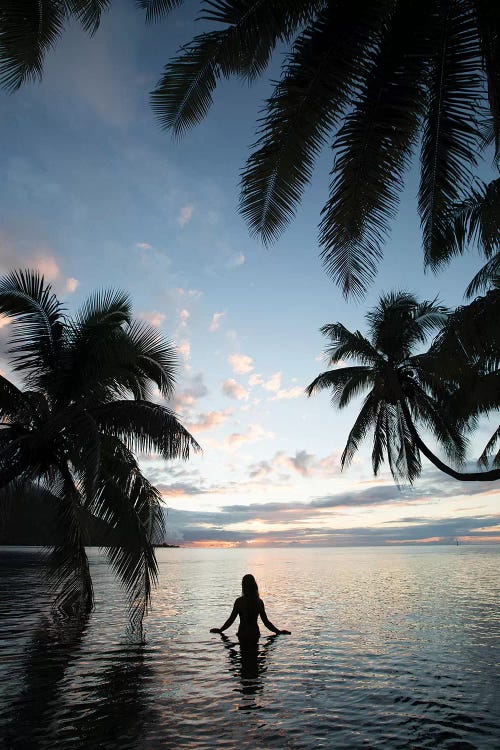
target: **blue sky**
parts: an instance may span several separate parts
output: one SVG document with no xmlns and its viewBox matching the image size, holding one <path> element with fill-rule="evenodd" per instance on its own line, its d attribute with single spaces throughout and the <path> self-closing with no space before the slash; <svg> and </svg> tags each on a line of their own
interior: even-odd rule
<svg viewBox="0 0 500 750">
<path fill-rule="evenodd" d="M 205 450 L 187 464 L 167 465 L 155 456 L 142 457 L 143 470 L 160 486 L 168 507 L 168 541 L 192 544 L 360 544 L 433 539 L 499 537 L 498 489 L 483 483 L 456 483 L 427 466 L 413 490 L 397 491 L 387 472 L 373 480 L 367 444 L 349 470 L 340 474 L 339 457 L 356 413 L 356 405 L 340 413 L 331 409 L 327 393 L 306 400 L 302 389 L 323 369 L 321 325 L 339 320 L 352 329 L 363 328 L 363 315 L 382 291 L 402 287 L 453 306 L 462 303 L 465 286 L 481 264 L 474 254 L 458 259 L 437 276 L 424 273 L 416 204 L 417 172 L 412 170 L 375 285 L 362 303 L 346 302 L 324 273 L 318 257 L 317 231 L 320 209 L 327 196 L 330 153 L 325 150 L 293 224 L 270 250 L 251 239 L 237 210 L 239 173 L 254 137 L 255 119 L 269 88 L 267 77 L 253 87 L 226 81 L 216 92 L 210 116 L 178 143 L 157 127 L 147 99 L 169 57 L 201 27 L 191 22 L 198 3 L 190 2 L 157 25 L 147 26 L 132 3 L 116 3 L 92 40 L 72 26 L 47 60 L 43 82 L 29 85 L 13 95 L 2 94 L 2 194 L 0 214 L 0 272 L 27 265 L 40 267 L 73 311 L 93 289 L 112 286 L 130 291 L 137 316 L 156 325 L 178 345 L 181 363 L 175 409 Z M 492 431 L 492 422 L 482 425 L 470 454 L 477 455 Z M 279 55 L 268 75 L 277 77 Z M 481 175 L 487 180 L 490 171 L 485 164 Z"/>
</svg>

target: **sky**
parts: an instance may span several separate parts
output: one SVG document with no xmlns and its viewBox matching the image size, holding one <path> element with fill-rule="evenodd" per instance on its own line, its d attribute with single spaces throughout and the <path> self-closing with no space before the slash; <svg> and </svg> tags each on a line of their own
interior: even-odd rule
<svg viewBox="0 0 500 750">
<path fill-rule="evenodd" d="M 13 95 L 1 93 L 0 274 L 19 267 L 38 267 L 73 313 L 93 290 L 112 287 L 130 292 L 136 317 L 157 326 L 178 348 L 180 364 L 173 408 L 204 449 L 186 463 L 167 463 L 156 456 L 140 456 L 144 472 L 159 488 L 166 504 L 167 542 L 186 546 L 363 545 L 500 541 L 499 487 L 487 482 L 456 482 L 425 462 L 421 478 L 410 488 L 397 489 L 388 471 L 372 476 L 369 440 L 348 469 L 341 472 L 339 459 L 360 405 L 359 400 L 340 412 L 331 407 L 328 392 L 308 399 L 303 390 L 326 367 L 320 326 L 341 320 L 350 330 L 364 330 L 364 315 L 384 290 L 405 289 L 453 307 L 462 304 L 465 287 L 482 263 L 474 253 L 455 260 L 437 276 L 424 271 L 416 203 L 417 169 L 411 169 L 375 284 L 362 302 L 346 301 L 325 274 L 318 256 L 317 229 L 321 207 L 328 196 L 329 148 L 322 153 L 295 220 L 275 245 L 267 249 L 251 237 L 237 209 L 239 172 L 255 139 L 255 121 L 282 62 L 279 53 L 264 78 L 251 88 L 237 81 L 224 82 L 216 91 L 210 115 L 179 142 L 160 129 L 149 106 L 149 95 L 170 56 L 204 27 L 193 21 L 198 3 L 191 1 L 157 24 L 148 25 L 132 2 L 114 4 L 93 39 L 71 25 L 46 61 L 43 82 L 27 85 Z M 471 460 L 478 456 L 494 428 L 494 420 L 484 420 L 471 443 Z M 0 339 L 8 340 L 8 324 L 0 320 Z M 490 167 L 483 165 L 480 175 L 487 179 Z M 4 354 L 0 368 L 10 373 Z"/>
</svg>

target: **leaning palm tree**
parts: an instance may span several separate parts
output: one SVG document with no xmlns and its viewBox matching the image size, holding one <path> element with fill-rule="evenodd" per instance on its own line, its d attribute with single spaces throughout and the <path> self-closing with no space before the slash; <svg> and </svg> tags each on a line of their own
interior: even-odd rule
<svg viewBox="0 0 500 750">
<path fill-rule="evenodd" d="M 132 321 L 129 296 L 116 290 L 94 293 L 72 319 L 68 317 L 48 283 L 35 271 L 12 272 L 0 280 L 0 313 L 11 318 L 10 355 L 15 382 L 0 375 L 0 517 L 22 495 L 36 496 L 56 510 L 56 543 L 51 555 L 53 582 L 57 593 L 54 606 L 62 612 L 89 611 L 93 606 L 93 590 L 86 550 L 86 517 L 93 516 L 110 532 L 106 550 L 110 563 L 129 593 L 132 622 L 141 625 L 158 571 L 153 547 L 164 527 L 160 494 L 142 474 L 133 450 L 156 451 L 165 459 L 188 458 L 190 451 L 200 447 L 167 407 L 149 400 L 155 386 L 164 397 L 171 397 L 175 385 L 176 351 L 153 327 Z"/>
<path fill-rule="evenodd" d="M 358 365 L 340 367 L 321 373 L 306 389 L 308 396 L 323 389 L 332 390 L 332 403 L 339 408 L 347 406 L 354 397 L 368 391 L 354 425 L 351 430 L 341 460 L 342 467 L 348 466 L 369 431 L 373 431 L 372 465 L 376 475 L 386 457 L 396 483 L 413 482 L 421 472 L 421 453 L 440 470 L 457 479 L 467 481 L 500 479 L 500 468 L 481 472 L 460 472 L 444 463 L 428 447 L 420 435 L 419 427 L 429 430 L 452 461 L 461 464 L 465 457 L 466 444 L 461 427 L 442 407 L 450 394 L 447 382 L 436 376 L 425 355 L 415 353 L 416 347 L 422 347 L 430 333 L 441 328 L 447 320 L 447 310 L 435 302 L 421 302 L 405 291 L 383 295 L 376 307 L 366 315 L 370 334 L 368 339 L 358 331 L 353 333 L 340 323 L 325 326 L 320 330 L 331 340 L 327 352 L 331 366 L 347 359 L 358 360 Z"/>
<path fill-rule="evenodd" d="M 406 170 L 416 147 L 420 143 L 421 173 L 419 203 L 426 260 L 438 259 L 449 206 L 459 201 L 470 186 L 485 120 L 489 110 L 497 152 L 500 145 L 500 4 L 489 0 L 270 0 L 203 0 L 200 18 L 217 26 L 194 37 L 167 66 L 151 100 L 161 125 L 178 137 L 204 117 L 212 104 L 212 95 L 219 81 L 234 75 L 250 83 L 263 74 L 275 48 L 288 48 L 279 78 L 259 120 L 257 141 L 243 171 L 240 208 L 252 232 L 268 243 L 276 238 L 295 214 L 317 158 L 325 146 L 331 146 L 333 158 L 329 198 L 323 208 L 320 229 L 321 254 L 327 270 L 346 294 L 361 295 L 375 274 L 390 223 L 397 208 Z"/>
</svg>

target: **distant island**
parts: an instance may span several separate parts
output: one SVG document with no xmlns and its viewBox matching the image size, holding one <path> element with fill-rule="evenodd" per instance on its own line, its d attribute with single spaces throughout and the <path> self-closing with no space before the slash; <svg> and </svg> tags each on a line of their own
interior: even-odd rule
<svg viewBox="0 0 500 750">
<path fill-rule="evenodd" d="M 180 545 L 168 544 L 164 542 L 162 543 L 155 544 L 152 546 L 156 547 L 169 548 L 180 548 Z"/>
</svg>

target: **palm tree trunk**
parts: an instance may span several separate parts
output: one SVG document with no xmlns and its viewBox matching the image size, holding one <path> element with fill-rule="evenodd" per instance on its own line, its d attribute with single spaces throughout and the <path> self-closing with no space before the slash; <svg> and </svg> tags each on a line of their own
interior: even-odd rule
<svg viewBox="0 0 500 750">
<path fill-rule="evenodd" d="M 416 445 L 421 452 L 437 469 L 460 481 L 492 481 L 500 479 L 500 468 L 490 470 L 481 472 L 460 472 L 448 466 L 437 457 L 432 452 L 421 439 L 411 417 L 410 412 L 406 403 L 402 400 L 401 404 L 404 415 Z"/>
</svg>

